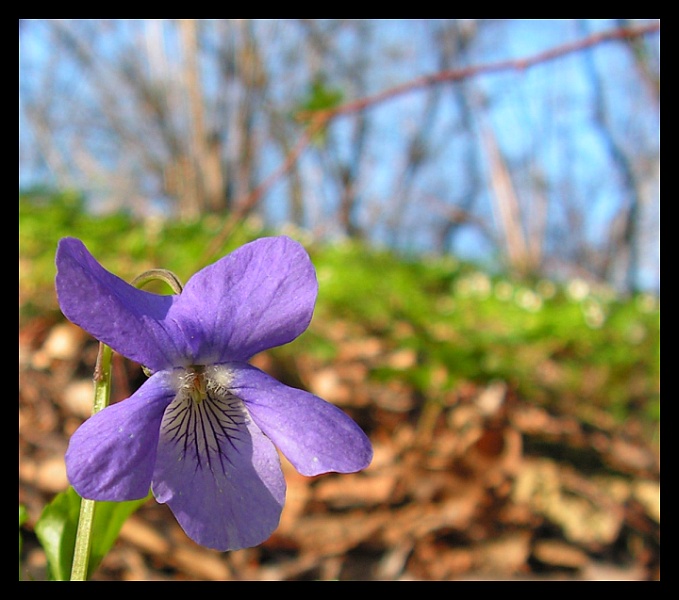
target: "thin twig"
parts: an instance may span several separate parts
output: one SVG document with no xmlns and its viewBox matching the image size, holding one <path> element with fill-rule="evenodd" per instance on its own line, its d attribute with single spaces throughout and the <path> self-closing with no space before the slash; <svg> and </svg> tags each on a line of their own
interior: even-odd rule
<svg viewBox="0 0 679 600">
<path fill-rule="evenodd" d="M 658 32 L 660 28 L 659 21 L 639 26 L 618 28 L 593 34 L 585 38 L 564 44 L 525 58 L 511 59 L 457 69 L 446 70 L 416 78 L 373 95 L 354 100 L 330 109 L 298 113 L 296 118 L 309 123 L 295 145 L 288 153 L 282 164 L 238 204 L 227 220 L 224 227 L 213 239 L 204 256 L 206 262 L 214 257 L 232 233 L 239 222 L 251 212 L 271 187 L 291 169 L 309 145 L 315 134 L 336 118 L 358 112 L 411 92 L 434 85 L 456 82 L 481 75 L 498 73 L 505 71 L 524 71 L 537 65 L 607 42 L 631 39 Z"/>
<path fill-rule="evenodd" d="M 371 106 L 416 90 L 438 84 L 455 82 L 485 74 L 492 74 L 504 71 L 524 71 L 534 66 L 548 62 L 572 53 L 584 50 L 606 42 L 634 38 L 660 31 L 660 24 L 657 22 L 635 27 L 621 28 L 597 33 L 582 39 L 564 44 L 542 52 L 529 57 L 505 60 L 479 65 L 441 71 L 414 79 L 383 91 L 371 96 L 355 100 L 334 108 L 315 112 L 314 116 L 321 118 L 326 122 L 338 116 L 363 110 Z M 300 118 L 309 117 L 301 113 Z"/>
<path fill-rule="evenodd" d="M 328 119 L 324 118 L 318 118 L 314 116 L 310 124 L 304 131 L 295 145 L 287 154 L 284 162 L 259 185 L 241 202 L 230 216 L 222 229 L 213 239 L 204 255 L 204 262 L 208 261 L 215 256 L 232 233 L 241 219 L 248 215 L 270 188 L 292 168 L 307 147 L 314 136 L 326 123 Z"/>
</svg>

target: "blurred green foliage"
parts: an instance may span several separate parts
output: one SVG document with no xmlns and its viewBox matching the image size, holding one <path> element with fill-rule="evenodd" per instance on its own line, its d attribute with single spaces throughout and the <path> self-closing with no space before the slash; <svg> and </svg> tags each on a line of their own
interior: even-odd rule
<svg viewBox="0 0 679 600">
<path fill-rule="evenodd" d="M 32 190 L 19 196 L 19 275 L 21 316 L 28 316 L 57 308 L 53 286 L 55 272 L 54 257 L 59 239 L 66 236 L 79 237 L 90 251 L 106 268 L 128 281 L 150 268 L 162 267 L 174 271 L 184 283 L 203 264 L 206 248 L 220 229 L 221 221 L 214 217 L 207 217 L 198 221 L 179 223 L 172 221 L 165 222 L 152 218 L 141 221 L 126 212 L 108 213 L 104 215 L 94 215 L 86 210 L 84 198 L 75 192 L 52 192 L 48 190 Z M 256 235 L 243 229 L 234 232 L 222 249 L 223 254 L 251 239 Z"/>
<path fill-rule="evenodd" d="M 299 110 L 309 112 L 332 109 L 340 105 L 343 100 L 344 95 L 341 89 L 329 86 L 325 80 L 325 76 L 317 76 L 311 83 L 304 98 L 300 103 Z"/>
<path fill-rule="evenodd" d="M 441 397 L 464 381 L 487 382 L 499 379 L 508 383 L 524 398 L 576 414 L 585 419 L 589 408 L 605 409 L 621 420 L 635 414 L 651 422 L 659 421 L 659 299 L 646 293 L 624 300 L 608 289 L 596 288 L 579 279 L 560 285 L 544 279 L 529 284 L 490 274 L 450 257 L 406 261 L 387 252 L 371 251 L 358 244 L 326 247 L 313 258 L 318 270 L 322 291 L 317 314 L 330 318 L 338 316 L 363 324 L 367 332 L 381 337 L 395 349 L 412 348 L 418 356 L 416 366 L 403 371 L 382 366 L 373 375 L 380 378 L 404 378 L 427 398 Z"/>
<path fill-rule="evenodd" d="M 484 383 L 501 378 L 524 399 L 572 412 L 585 419 L 590 409 L 605 410 L 620 420 L 635 415 L 654 425 L 659 421 L 659 301 L 649 293 L 623 299 L 609 289 L 594 286 L 580 279 L 558 284 L 548 280 L 520 282 L 501 275 L 491 275 L 452 257 L 423 257 L 408 259 L 352 241 L 321 246 L 305 239 L 304 232 L 290 232 L 307 246 L 318 273 L 321 291 L 311 329 L 280 352 L 308 352 L 330 361 L 338 350 L 324 333 L 332 322 L 348 321 L 364 334 L 379 337 L 386 350 L 412 349 L 418 359 L 407 370 L 381 366 L 373 368 L 369 375 L 377 380 L 401 379 L 427 398 L 441 398 L 464 382 Z M 81 238 L 101 264 L 128 281 L 146 269 L 160 267 L 173 270 L 184 282 L 204 264 L 206 249 L 220 230 L 221 220 L 213 215 L 191 223 L 168 221 L 140 221 L 125 213 L 95 216 L 85 211 L 82 197 L 69 192 L 54 194 L 34 192 L 20 196 L 20 317 L 58 310 L 53 290 L 54 254 L 59 238 L 69 235 Z M 245 224 L 228 239 L 215 259 L 248 240 L 272 233 Z"/>
<path fill-rule="evenodd" d="M 344 98 L 344 94 L 340 88 L 330 86 L 325 80 L 325 76 L 321 74 L 317 76 L 310 84 L 304 95 L 300 100 L 293 113 L 296 118 L 307 124 L 311 122 L 312 115 L 317 112 L 321 112 L 333 109 L 339 106 L 342 102 Z M 327 135 L 327 127 L 323 127 L 315 133 L 312 140 L 315 144 L 322 147 L 325 144 Z"/>
</svg>

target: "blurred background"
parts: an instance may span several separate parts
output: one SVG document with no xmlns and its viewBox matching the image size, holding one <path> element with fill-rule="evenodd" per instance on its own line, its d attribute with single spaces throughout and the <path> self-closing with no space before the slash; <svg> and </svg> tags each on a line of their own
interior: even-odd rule
<svg viewBox="0 0 679 600">
<path fill-rule="evenodd" d="M 202 549 L 186 539 L 165 507 L 149 502 L 126 523 L 120 539 L 95 576 L 104 579 L 433 579 L 526 577 L 655 579 L 659 577 L 659 191 L 660 34 L 657 20 L 21 20 L 19 24 L 19 502 L 23 506 L 21 559 L 26 578 L 47 578 L 48 569 L 33 529 L 44 505 L 67 486 L 62 459 L 69 435 L 89 413 L 96 343 L 62 319 L 53 290 L 55 247 L 61 236 L 78 236 L 107 268 L 129 280 L 150 267 L 170 268 L 183 280 L 245 241 L 282 232 L 305 244 L 317 268 L 321 293 L 311 329 L 293 343 L 254 358 L 257 365 L 344 408 L 367 430 L 376 447 L 375 463 L 362 474 L 306 479 L 286 466 L 289 499 L 279 529 L 263 547 L 223 555 Z M 125 398 L 145 379 L 138 366 L 115 357 L 113 401 Z"/>
</svg>

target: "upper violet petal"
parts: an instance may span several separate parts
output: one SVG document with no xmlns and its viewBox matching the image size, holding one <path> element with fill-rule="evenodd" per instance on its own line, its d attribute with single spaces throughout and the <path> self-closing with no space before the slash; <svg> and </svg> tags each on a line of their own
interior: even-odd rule
<svg viewBox="0 0 679 600">
<path fill-rule="evenodd" d="M 129 398 L 105 408 L 91 417 L 80 426 L 71 437 L 65 458 L 68 478 L 75 490 L 84 498 L 103 501 L 123 501 L 143 498 L 149 492 L 155 460 L 160 424 L 165 409 L 175 395 L 169 371 L 161 371 L 150 378 Z"/>
<path fill-rule="evenodd" d="M 307 328 L 311 320 L 318 290 L 315 270 L 305 249 L 297 242 L 284 236 L 258 239 L 239 248 L 191 277 L 175 305 L 171 308 L 170 316 L 181 328 L 189 346 L 194 363 L 205 364 L 247 360 L 260 351 L 292 341 Z"/>
<path fill-rule="evenodd" d="M 286 386 L 267 374 L 249 364 L 230 365 L 233 371 L 230 387 L 232 392 L 243 400 L 254 421 L 281 451 L 301 474 L 311 476 L 332 471 L 343 473 L 355 472 L 364 469 L 370 464 L 373 454 L 372 446 L 366 435 L 350 417 L 337 407 L 308 392 Z"/>
<path fill-rule="evenodd" d="M 197 402 L 188 395 L 179 395 L 168 407 L 162 422 L 155 470 L 151 489 L 158 502 L 167 503 L 187 535 L 201 545 L 222 551 L 251 547 L 266 540 L 278 524 L 284 503 L 286 486 L 276 449 L 251 420 L 238 399 L 231 396 L 218 397 L 210 396 Z"/>
<path fill-rule="evenodd" d="M 154 371 L 177 365 L 184 351 L 182 335 L 178 333 L 175 325 L 166 319 L 168 311 L 176 300 L 176 296 L 163 296 L 139 290 L 103 268 L 94 258 L 79 239 L 65 237 L 59 243 L 56 255 L 57 274 L 56 287 L 59 304 L 64 315 L 89 333 L 121 354 L 144 365 Z"/>
</svg>

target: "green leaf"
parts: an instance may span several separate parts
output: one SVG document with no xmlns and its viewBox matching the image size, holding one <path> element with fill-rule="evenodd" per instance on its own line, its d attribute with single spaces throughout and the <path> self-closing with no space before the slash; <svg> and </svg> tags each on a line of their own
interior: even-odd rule
<svg viewBox="0 0 679 600">
<path fill-rule="evenodd" d="M 71 486 L 66 491 L 59 494 L 45 508 L 35 527 L 35 532 L 45 551 L 48 560 L 50 577 L 55 580 L 68 580 L 70 577 L 76 533 L 78 524 L 81 498 Z M 88 571 L 88 578 L 92 574 L 114 543 L 125 520 L 149 499 L 150 494 L 146 498 L 127 502 L 97 502 L 95 511 L 92 535 L 91 550 Z"/>
<path fill-rule="evenodd" d="M 344 95 L 341 89 L 330 86 L 322 75 L 318 75 L 311 83 L 304 96 L 298 103 L 295 112 L 308 115 L 318 111 L 324 111 L 334 109 L 342 103 Z M 325 144 L 327 128 L 325 126 L 314 134 L 312 141 L 321 147 Z M 310 118 L 306 116 L 305 121 L 309 122 Z"/>
<path fill-rule="evenodd" d="M 326 110 L 334 108 L 341 104 L 344 94 L 339 88 L 332 87 L 324 81 L 324 77 L 317 77 L 311 84 L 310 88 L 307 91 L 306 96 L 302 101 L 301 108 L 309 112 L 321 110 Z"/>
</svg>

